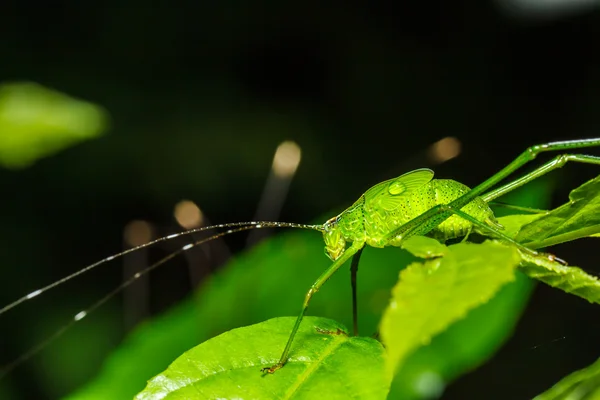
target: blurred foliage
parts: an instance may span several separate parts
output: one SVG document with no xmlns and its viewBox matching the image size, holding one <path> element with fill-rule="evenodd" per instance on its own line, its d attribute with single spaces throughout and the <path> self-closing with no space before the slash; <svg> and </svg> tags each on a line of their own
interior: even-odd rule
<svg viewBox="0 0 600 400">
<path fill-rule="evenodd" d="M 10 83 L 0 84 L 0 164 L 12 168 L 22 168 L 30 165 L 38 159 L 50 155 L 79 142 L 99 136 L 106 129 L 107 121 L 107 113 L 99 107 L 87 102 L 81 101 L 34 83 L 25 83 Z"/>
</svg>

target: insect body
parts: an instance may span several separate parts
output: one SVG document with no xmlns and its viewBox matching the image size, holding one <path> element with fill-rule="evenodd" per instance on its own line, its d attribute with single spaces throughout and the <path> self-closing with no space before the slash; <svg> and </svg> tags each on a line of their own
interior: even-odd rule
<svg viewBox="0 0 600 400">
<path fill-rule="evenodd" d="M 324 226 L 324 237 L 326 253 L 334 262 L 344 252 L 347 242 L 362 242 L 372 247 L 400 246 L 405 238 L 401 235 L 388 238 L 388 234 L 437 205 L 447 204 L 470 191 L 468 187 L 456 181 L 444 179 L 432 179 L 435 173 L 428 169 L 419 169 L 375 185 L 366 192 L 350 207 L 337 216 L 326 222 Z M 473 223 L 456 215 L 452 215 L 444 221 L 436 225 L 432 223 L 423 226 L 412 234 L 426 234 L 442 241 L 465 236 L 473 230 Z M 479 197 L 475 197 L 472 201 L 463 207 L 462 211 L 493 228 L 501 229 L 494 216 L 493 212 L 485 201 Z"/>
</svg>

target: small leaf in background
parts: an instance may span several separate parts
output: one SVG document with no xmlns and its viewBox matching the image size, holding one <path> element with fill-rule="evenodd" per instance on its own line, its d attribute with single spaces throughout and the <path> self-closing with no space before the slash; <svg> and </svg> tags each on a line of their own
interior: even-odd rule
<svg viewBox="0 0 600 400">
<path fill-rule="evenodd" d="M 0 164 L 9 168 L 23 168 L 32 164 L 38 159 L 52 154 L 79 142 L 99 136 L 107 128 L 108 120 L 106 112 L 98 106 L 66 95 L 34 83 L 25 82 L 0 85 Z"/>
<path fill-rule="evenodd" d="M 168 397 L 172 399 L 256 398 L 287 399 L 314 399 L 318 398 L 337 399 L 386 399 L 392 377 L 384 372 L 384 349 L 378 341 L 368 338 L 347 336 L 345 328 L 336 322 L 322 318 L 307 317 L 303 320 L 290 353 L 290 359 L 284 367 L 272 374 L 262 373 L 261 368 L 273 366 L 279 359 L 280 353 L 291 331 L 295 318 L 273 318 L 261 323 L 229 331 L 205 342 L 186 352 L 171 364 L 167 370 L 150 380 L 146 389 L 135 397 L 141 400 L 156 400 Z M 340 334 L 319 333 L 317 329 L 333 332 L 342 330 Z"/>
<path fill-rule="evenodd" d="M 396 371 L 414 350 L 429 343 L 433 336 L 445 330 L 449 325 L 465 316 L 469 310 L 488 301 L 506 283 L 514 279 L 514 271 L 519 262 L 518 252 L 513 248 L 489 241 L 482 244 L 461 243 L 448 247 L 448 252 L 443 258 L 413 263 L 401 272 L 399 281 L 392 291 L 392 299 L 383 316 L 380 327 L 382 338 L 388 352 L 387 365 L 389 371 Z"/>
<path fill-rule="evenodd" d="M 557 262 L 552 261 L 543 253 L 538 256 L 534 256 L 530 254 L 522 253 L 522 261 L 519 269 L 532 278 L 536 279 L 556 288 L 585 299 L 592 303 L 600 304 L 600 280 L 596 277 L 589 274 L 577 267 L 563 265 Z"/>
<path fill-rule="evenodd" d="M 600 359 L 591 365 L 585 368 L 572 373 L 564 378 L 547 391 L 535 397 L 534 400 L 582 400 L 587 399 L 591 400 L 600 398 Z"/>
<path fill-rule="evenodd" d="M 522 227 L 515 239 L 519 242 L 531 248 L 541 248 L 576 239 L 600 233 L 600 176 L 587 182 L 570 193 L 569 202 L 553 210 Z"/>
</svg>

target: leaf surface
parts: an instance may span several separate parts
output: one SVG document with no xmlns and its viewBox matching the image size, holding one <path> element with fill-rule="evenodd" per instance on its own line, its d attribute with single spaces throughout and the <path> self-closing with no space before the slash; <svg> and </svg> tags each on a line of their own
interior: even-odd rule
<svg viewBox="0 0 600 400">
<path fill-rule="evenodd" d="M 569 195 L 569 202 L 535 219 L 522 227 L 514 238 L 519 242 L 531 248 L 541 248 L 594 235 L 600 233 L 600 175 L 575 189 Z"/>
<path fill-rule="evenodd" d="M 381 324 L 381 336 L 388 352 L 388 370 L 394 372 L 402 365 L 408 355 L 421 346 L 429 343 L 435 335 L 445 330 L 449 325 L 465 316 L 467 312 L 491 299 L 504 284 L 514 279 L 514 273 L 519 261 L 519 253 L 513 248 L 489 241 L 481 244 L 462 243 L 450 246 L 444 257 L 411 264 L 400 273 L 400 279 L 392 291 L 392 298 L 383 316 Z"/>
<path fill-rule="evenodd" d="M 275 364 L 294 324 L 294 318 L 276 318 L 257 324 L 229 331 L 203 343 L 184 353 L 163 372 L 151 380 L 143 391 L 135 397 L 140 400 L 177 399 L 251 398 L 300 399 L 326 398 L 331 399 L 385 399 L 388 392 L 391 376 L 384 373 L 384 349 L 379 342 L 371 338 L 349 337 L 344 327 L 334 321 L 315 317 L 308 317 L 303 320 L 293 345 L 290 359 L 284 367 L 272 374 L 262 373 L 260 369 Z"/>
</svg>

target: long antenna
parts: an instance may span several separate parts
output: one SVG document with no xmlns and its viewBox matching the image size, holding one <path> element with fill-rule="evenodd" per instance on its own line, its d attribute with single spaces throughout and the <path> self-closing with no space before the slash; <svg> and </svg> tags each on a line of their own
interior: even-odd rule
<svg viewBox="0 0 600 400">
<path fill-rule="evenodd" d="M 188 244 L 173 252 L 124 281 L 89 307 L 75 314 L 68 323 L 64 325 L 44 340 L 31 348 L 16 359 L 0 369 L 0 380 L 14 369 L 34 356 L 65 333 L 68 329 L 94 311 L 135 281 L 175 257 L 196 246 L 230 234 L 253 229 L 272 228 L 296 228 L 323 231 L 322 226 L 280 222 L 258 222 L 253 221 L 227 224 L 223 224 L 200 228 L 166 236 L 106 258 L 39 290 L 32 292 L 37 294 L 26 296 L 3 308 L 2 313 L 29 299 L 45 291 L 69 280 L 104 263 L 124 255 L 132 251 L 149 246 L 156 243 L 194 232 L 218 228 L 234 228 Z"/>
<path fill-rule="evenodd" d="M 293 228 L 323 231 L 323 227 L 319 225 L 311 225 L 281 222 L 261 221 L 251 221 L 247 222 L 242 222 L 222 224 L 197 228 L 173 234 L 153 240 L 149 242 L 132 248 L 110 256 L 89 265 L 42 288 L 35 290 L 0 309 L 0 315 L 1 315 L 14 308 L 22 303 L 38 296 L 43 293 L 60 285 L 101 265 L 135 251 L 162 242 L 190 234 L 206 231 L 212 229 L 220 229 L 240 227 L 247 227 L 247 229 L 276 228 Z M 229 230 L 220 234 L 212 236 L 208 239 L 212 240 L 225 235 L 236 232 L 236 230 Z M 186 246 L 190 248 L 201 243 L 196 242 Z M 203 243 L 210 240 L 204 240 L 199 242 Z M 178 255 L 181 251 L 173 253 Z"/>
</svg>

